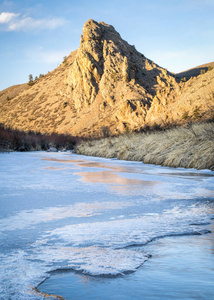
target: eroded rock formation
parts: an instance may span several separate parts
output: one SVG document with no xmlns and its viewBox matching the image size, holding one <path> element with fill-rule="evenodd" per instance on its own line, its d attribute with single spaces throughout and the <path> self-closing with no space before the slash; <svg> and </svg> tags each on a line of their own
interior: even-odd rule
<svg viewBox="0 0 214 300">
<path fill-rule="evenodd" d="M 160 67 L 140 53 L 132 46 L 122 39 L 114 27 L 98 21 L 88 20 L 84 26 L 79 49 L 69 55 L 59 67 L 38 80 L 31 87 L 27 86 L 24 90 L 19 88 L 19 92 L 10 99 L 10 89 L 1 92 L 0 112 L 0 122 L 8 126 L 19 129 L 38 131 L 43 133 L 48 132 L 68 133 L 81 136 L 100 135 L 108 128 L 108 132 L 115 134 L 129 130 L 138 130 L 146 125 L 163 124 L 174 122 L 181 123 L 194 116 L 194 110 L 198 109 L 198 119 L 207 115 L 213 103 L 214 77 L 214 69 L 186 82 L 176 80 L 175 75 Z"/>
</svg>

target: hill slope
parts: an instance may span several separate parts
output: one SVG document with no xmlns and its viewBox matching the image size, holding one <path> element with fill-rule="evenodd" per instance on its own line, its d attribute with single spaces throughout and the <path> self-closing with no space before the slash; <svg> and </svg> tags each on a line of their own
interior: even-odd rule
<svg viewBox="0 0 214 300">
<path fill-rule="evenodd" d="M 4 125 L 15 129 L 45 133 L 66 133 L 78 136 L 100 136 L 105 130 L 114 134 L 127 131 L 138 130 L 146 125 L 177 123 L 182 123 L 188 120 L 208 119 L 213 117 L 214 93 L 214 69 L 195 78 L 191 78 L 188 82 L 176 82 L 175 75 L 160 67 L 140 53 L 132 46 L 122 39 L 113 27 L 102 22 L 98 23 L 89 19 L 84 26 L 79 49 L 71 53 L 58 68 L 35 81 L 33 86 L 22 85 L 9 88 L 0 93 L 0 122 Z"/>
<path fill-rule="evenodd" d="M 185 77 L 188 79 L 192 77 L 195 77 L 201 74 L 202 73 L 207 72 L 209 70 L 214 68 L 214 62 L 209 62 L 211 63 L 207 63 L 190 69 L 176 74 L 176 77 L 180 78 Z"/>
</svg>

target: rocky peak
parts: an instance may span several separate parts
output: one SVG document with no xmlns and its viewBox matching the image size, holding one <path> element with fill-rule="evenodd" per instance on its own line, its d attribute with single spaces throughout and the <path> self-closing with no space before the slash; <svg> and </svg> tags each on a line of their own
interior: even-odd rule
<svg viewBox="0 0 214 300">
<path fill-rule="evenodd" d="M 103 33 L 103 29 L 101 25 L 97 22 L 91 19 L 84 24 L 83 30 L 83 34 L 82 37 L 84 42 L 94 40 L 100 41 L 102 37 Z"/>
<path fill-rule="evenodd" d="M 102 22 L 88 20 L 84 26 L 79 49 L 71 53 L 58 68 L 35 81 L 33 86 L 26 85 L 22 87 L 12 87 L 0 93 L 0 115 L 1 123 L 8 127 L 22 130 L 46 133 L 58 132 L 80 136 L 101 136 L 105 133 L 117 134 L 128 131 L 139 130 L 146 125 L 161 125 L 178 123 L 208 119 L 212 117 L 213 111 L 214 69 L 189 80 L 177 83 L 173 75 L 150 60 L 121 38 L 119 34 L 113 27 Z"/>
<path fill-rule="evenodd" d="M 141 54 L 132 46 L 122 39 L 117 31 L 113 27 L 102 22 L 97 22 L 93 20 L 88 20 L 83 27 L 83 33 L 78 51 L 74 62 L 70 68 L 68 75 L 65 82 L 68 86 L 68 95 L 73 103 L 74 108 L 78 111 L 91 105 L 99 95 L 100 106 L 100 110 L 104 110 L 108 106 L 114 106 L 116 103 L 123 111 L 125 107 L 130 105 L 130 101 L 135 102 L 132 106 L 140 108 L 149 106 L 152 98 L 156 93 L 157 88 L 160 84 L 164 85 L 168 79 L 169 75 L 166 70 L 161 68 Z M 174 78 L 169 78 L 175 84 Z M 139 111 L 142 115 L 143 110 Z M 117 114 L 120 115 L 120 110 Z"/>
</svg>

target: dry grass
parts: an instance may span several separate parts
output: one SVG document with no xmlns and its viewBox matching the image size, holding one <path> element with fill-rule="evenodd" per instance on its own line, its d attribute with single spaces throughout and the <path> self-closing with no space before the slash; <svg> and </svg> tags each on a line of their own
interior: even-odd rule
<svg viewBox="0 0 214 300">
<path fill-rule="evenodd" d="M 187 127 L 179 127 L 160 132 L 140 133 L 133 133 L 116 137 L 110 137 L 99 140 L 80 142 L 76 147 L 76 153 L 93 156 L 112 158 L 117 158 L 123 160 L 141 161 L 148 164 L 153 164 L 172 167 L 180 167 L 200 169 L 209 169 L 214 170 L 214 128 L 213 123 L 200 123 L 190 125 Z"/>
</svg>

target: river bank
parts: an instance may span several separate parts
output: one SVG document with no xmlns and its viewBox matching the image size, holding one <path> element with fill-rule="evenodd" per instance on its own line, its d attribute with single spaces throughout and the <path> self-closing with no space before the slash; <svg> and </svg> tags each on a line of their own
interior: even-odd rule
<svg viewBox="0 0 214 300">
<path fill-rule="evenodd" d="M 179 167 L 201 169 L 207 169 L 214 170 L 214 132 L 213 123 L 198 123 L 183 127 L 178 127 L 162 131 L 138 133 L 130 133 L 116 137 L 109 137 L 98 140 L 85 141 L 78 143 L 75 149 L 75 153 L 91 156 L 111 158 L 116 158 L 122 160 L 137 161 L 141 161 L 146 164 L 152 164 L 170 167 Z"/>
</svg>

